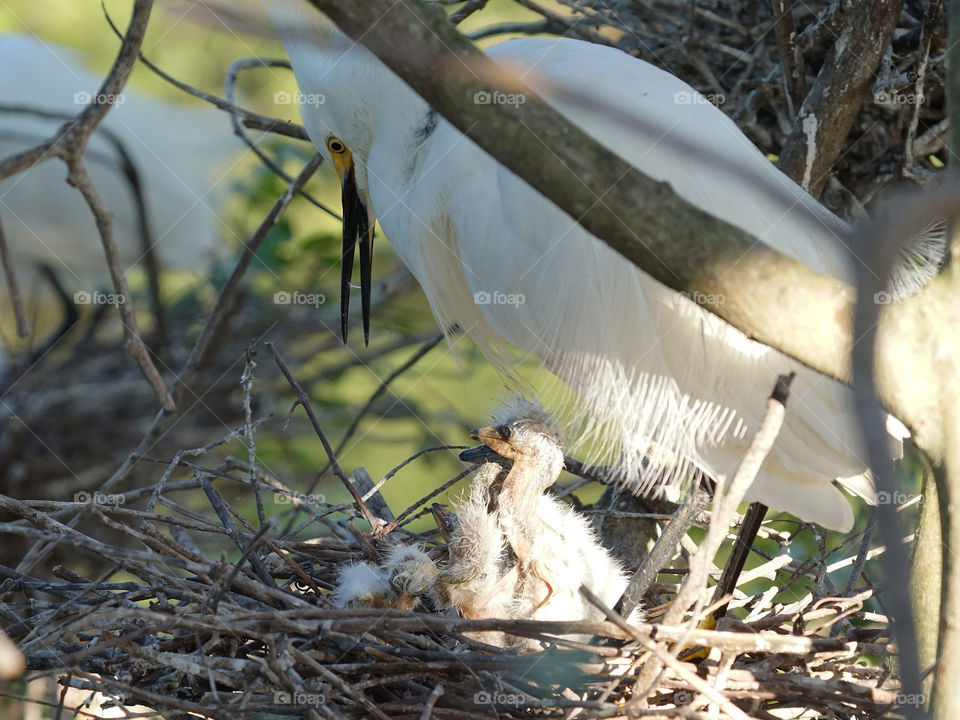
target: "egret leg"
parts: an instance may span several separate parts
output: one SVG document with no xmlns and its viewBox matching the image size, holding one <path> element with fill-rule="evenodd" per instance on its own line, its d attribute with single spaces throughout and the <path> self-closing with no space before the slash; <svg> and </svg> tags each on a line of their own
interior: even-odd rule
<svg viewBox="0 0 960 720">
<path fill-rule="evenodd" d="M 715 588 L 712 602 L 716 602 L 726 595 L 731 594 L 736 587 L 741 573 L 768 509 L 766 505 L 759 503 L 752 503 L 748 508 L 727 562 Z M 727 610 L 727 602 L 716 609 L 713 614 L 717 621 L 724 616 Z"/>
<path fill-rule="evenodd" d="M 551 583 L 544 578 L 536 574 L 533 575 L 547 586 L 547 596 L 535 606 L 531 612 L 531 615 L 535 614 L 539 610 L 548 603 L 552 596 L 554 591 Z"/>
</svg>

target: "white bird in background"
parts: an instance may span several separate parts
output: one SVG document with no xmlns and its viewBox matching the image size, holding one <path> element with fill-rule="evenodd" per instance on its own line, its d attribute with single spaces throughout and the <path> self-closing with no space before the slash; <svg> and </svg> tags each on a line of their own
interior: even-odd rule
<svg viewBox="0 0 960 720">
<path fill-rule="evenodd" d="M 420 283 L 442 327 L 460 326 L 509 379 L 517 365 L 514 348 L 533 355 L 564 384 L 567 437 L 580 437 L 593 462 L 612 457 L 635 490 L 646 489 L 657 480 L 682 481 L 696 467 L 715 477 L 732 475 L 762 417 L 777 376 L 795 370 L 790 409 L 778 440 L 747 498 L 840 531 L 852 528 L 852 507 L 831 480 L 865 473 L 867 463 L 850 390 L 747 337 L 688 298 L 652 280 L 493 159 L 440 116 L 360 43 L 354 43 L 315 10 L 302 5 L 278 8 L 274 18 L 288 52 L 301 93 L 324 97 L 324 103 L 302 104 L 303 119 L 312 140 L 340 174 L 344 201 L 344 324 L 355 243 L 359 235 L 364 326 L 368 323 L 370 254 L 375 219 Z M 612 48 L 569 39 L 527 38 L 508 40 L 486 51 L 507 73 L 516 74 L 565 117 L 648 176 L 667 183 L 687 201 L 825 275 L 849 281 L 852 275 L 841 239 L 845 224 L 779 171 L 720 110 L 675 76 Z M 914 291 L 938 270 L 943 246 L 925 237 L 910 249 L 922 262 L 905 263 L 891 288 L 896 296 Z M 643 129 L 626 127 L 621 117 L 642 117 Z M 476 119 L 482 123 L 484 106 L 478 104 Z"/>
<path fill-rule="evenodd" d="M 232 158 L 243 146 L 231 131 L 228 116 L 211 108 L 194 108 L 154 99 L 128 88 L 90 139 L 86 166 L 96 189 L 112 214 L 114 235 L 122 268 L 127 272 L 143 259 L 145 251 L 135 197 L 115 139 L 129 156 L 141 183 L 150 233 L 161 268 L 206 269 L 225 249 L 221 241 L 224 223 L 218 214 L 229 187 L 225 175 Z M 44 265 L 52 269 L 68 291 L 96 291 L 110 282 L 105 259 L 93 216 L 79 192 L 65 183 L 66 169 L 62 162 L 54 158 L 0 182 L 0 216 L 21 284 L 30 293 L 33 267 Z M 24 35 L 0 35 L 0 159 L 24 150 L 49 137 L 68 119 L 75 116 L 98 90 L 104 78 L 85 69 L 79 52 Z M 27 110 L 49 111 L 55 116 L 43 118 Z"/>
</svg>

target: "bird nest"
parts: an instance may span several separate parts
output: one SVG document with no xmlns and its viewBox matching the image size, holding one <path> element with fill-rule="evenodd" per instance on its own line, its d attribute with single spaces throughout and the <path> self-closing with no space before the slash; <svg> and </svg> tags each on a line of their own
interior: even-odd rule
<svg viewBox="0 0 960 720">
<path fill-rule="evenodd" d="M 62 687 L 59 703 L 95 696 L 102 705 L 138 706 L 146 714 L 223 718 L 284 717 L 466 718 L 471 717 L 801 717 L 874 718 L 910 700 L 899 695 L 887 618 L 875 612 L 874 590 L 863 570 L 869 553 L 869 539 L 849 538 L 830 551 L 821 537 L 818 552 L 802 563 L 790 558 L 791 545 L 801 533 L 766 532 L 780 550 L 751 574 L 776 578 L 768 593 L 733 599 L 742 609 L 723 618 L 715 630 L 703 621 L 712 608 L 701 603 L 674 625 L 661 617 L 694 564 L 681 557 L 693 543 L 689 536 L 645 596 L 645 619 L 628 623 L 598 600 L 588 587 L 580 590 L 606 620 L 558 622 L 523 619 L 464 619 L 421 602 L 414 609 L 338 607 L 330 600 L 338 568 L 351 561 L 376 560 L 390 543 L 418 543 L 441 563 L 447 551 L 438 532 L 413 533 L 408 527 L 435 495 L 435 491 L 395 516 L 360 467 L 349 479 L 330 454 L 334 472 L 350 485 L 357 501 L 333 506 L 317 496 L 299 495 L 251 465 L 233 460 L 208 468 L 201 457 L 213 447 L 247 442 L 256 423 L 248 423 L 226 437 L 157 465 L 152 481 L 122 492 L 92 492 L 71 502 L 17 500 L 0 495 L 1 508 L 12 517 L 1 529 L 30 541 L 35 549 L 16 570 L 2 566 L 4 628 L 25 656 L 29 676 L 56 676 Z M 489 631 L 527 639 L 523 651 L 488 645 Z M 328 446 L 317 416 L 296 381 L 287 375 L 322 442 Z M 826 569 L 853 567 L 845 590 L 833 587 Z M 44 562 L 54 545 L 71 547 L 71 563 Z M 237 506 L 258 509 L 248 518 Z"/>
</svg>

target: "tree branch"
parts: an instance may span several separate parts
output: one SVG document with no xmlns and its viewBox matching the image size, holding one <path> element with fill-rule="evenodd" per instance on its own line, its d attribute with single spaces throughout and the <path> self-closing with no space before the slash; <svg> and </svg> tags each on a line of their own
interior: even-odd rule
<svg viewBox="0 0 960 720">
<path fill-rule="evenodd" d="M 815 196 L 819 195 L 840 152 L 857 114 L 872 84 L 874 75 L 902 11 L 903 0 L 886 0 L 878 2 L 861 3 L 848 19 L 823 64 L 819 75 L 797 114 L 793 128 L 781 153 L 778 165 L 788 176 L 801 178 L 800 184 Z M 784 56 L 785 68 L 789 59 Z"/>
</svg>

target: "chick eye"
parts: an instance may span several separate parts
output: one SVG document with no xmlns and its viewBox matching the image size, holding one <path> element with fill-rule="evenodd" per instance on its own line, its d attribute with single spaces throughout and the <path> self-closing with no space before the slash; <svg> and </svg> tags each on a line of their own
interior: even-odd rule
<svg viewBox="0 0 960 720">
<path fill-rule="evenodd" d="M 346 149 L 345 145 L 338 139 L 334 137 L 329 137 L 326 144 L 328 150 L 332 153 L 337 153 L 335 154 L 343 153 Z"/>
<path fill-rule="evenodd" d="M 511 428 L 507 425 L 502 425 L 497 428 L 498 435 L 499 433 L 504 440 L 509 440 L 512 434 Z"/>
</svg>

